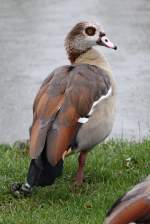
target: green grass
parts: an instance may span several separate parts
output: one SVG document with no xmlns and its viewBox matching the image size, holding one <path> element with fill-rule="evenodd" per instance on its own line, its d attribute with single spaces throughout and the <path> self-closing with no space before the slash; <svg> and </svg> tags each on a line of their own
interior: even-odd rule
<svg viewBox="0 0 150 224">
<path fill-rule="evenodd" d="M 15 199 L 10 192 L 10 184 L 16 181 L 24 181 L 29 163 L 29 159 L 25 151 L 20 151 L 12 147 L 3 145 L 0 146 L 0 224 L 71 224 L 99 224 L 103 223 L 106 211 L 117 198 L 124 192 L 150 173 L 150 140 L 145 140 L 142 144 L 130 143 L 123 141 L 110 141 L 107 143 L 96 147 L 89 155 L 85 169 L 86 177 L 86 181 L 83 187 L 75 189 L 72 184 L 74 175 L 75 175 L 77 163 L 77 155 L 68 157 L 65 162 L 65 167 L 63 176 L 56 181 L 54 185 L 48 187 L 35 189 L 31 198 Z M 132 159 L 129 163 L 125 160 L 130 157 Z"/>
</svg>

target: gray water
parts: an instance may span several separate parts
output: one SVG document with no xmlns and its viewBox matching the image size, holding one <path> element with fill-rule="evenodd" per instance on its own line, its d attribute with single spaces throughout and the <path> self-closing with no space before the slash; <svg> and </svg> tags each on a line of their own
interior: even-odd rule
<svg viewBox="0 0 150 224">
<path fill-rule="evenodd" d="M 54 0 L 0 0 L 0 142 L 10 142 L 28 137 L 28 129 L 32 120 L 32 106 L 33 100 L 42 81 L 55 67 L 68 63 L 63 44 L 64 39 L 66 34 L 75 23 L 81 20 L 95 20 L 102 23 L 109 38 L 119 47 L 118 51 L 113 51 L 109 49 L 103 49 L 103 50 L 111 65 L 118 87 L 118 101 L 116 122 L 111 137 L 124 137 L 124 138 L 140 140 L 145 137 L 150 135 L 150 0 L 114 0 L 75 0 L 77 1 L 69 0 L 62 1 Z"/>
</svg>

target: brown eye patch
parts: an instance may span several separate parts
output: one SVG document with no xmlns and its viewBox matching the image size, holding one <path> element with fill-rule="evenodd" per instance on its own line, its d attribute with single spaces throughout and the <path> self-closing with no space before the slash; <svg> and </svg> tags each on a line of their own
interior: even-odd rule
<svg viewBox="0 0 150 224">
<path fill-rule="evenodd" d="M 95 35 L 96 31 L 96 28 L 94 27 L 88 27 L 85 29 L 85 33 L 90 36 L 91 36 Z"/>
</svg>

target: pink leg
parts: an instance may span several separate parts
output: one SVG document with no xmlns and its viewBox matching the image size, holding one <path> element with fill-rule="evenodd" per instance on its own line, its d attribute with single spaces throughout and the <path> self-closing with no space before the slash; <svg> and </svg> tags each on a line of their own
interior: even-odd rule
<svg viewBox="0 0 150 224">
<path fill-rule="evenodd" d="M 77 173 L 75 179 L 75 185 L 82 185 L 84 181 L 84 168 L 87 155 L 87 154 L 86 150 L 84 153 L 84 151 L 80 153 L 78 160 L 79 165 L 78 168 Z"/>
</svg>

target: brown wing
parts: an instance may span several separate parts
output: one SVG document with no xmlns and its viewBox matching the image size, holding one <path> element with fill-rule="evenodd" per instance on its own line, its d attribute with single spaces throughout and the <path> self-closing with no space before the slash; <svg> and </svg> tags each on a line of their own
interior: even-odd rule
<svg viewBox="0 0 150 224">
<path fill-rule="evenodd" d="M 43 83 L 35 99 L 33 106 L 33 122 L 30 131 L 30 154 L 31 158 L 37 158 L 43 150 L 45 143 L 48 130 L 50 127 L 56 115 L 60 108 L 63 103 L 64 98 L 64 94 L 66 87 L 68 79 L 68 66 L 65 66 L 55 70 Z"/>
<path fill-rule="evenodd" d="M 55 72 L 55 71 L 49 75 L 43 82 L 40 88 L 38 93 L 37 94 L 33 104 L 33 114 L 35 110 L 37 105 L 38 105 L 40 99 L 43 94 L 47 89 L 50 82 L 54 76 Z"/>
<path fill-rule="evenodd" d="M 35 108 L 34 115 L 34 121 L 31 132 L 31 146 L 30 153 L 32 158 L 36 158 L 43 151 L 44 145 L 46 146 L 47 154 L 48 161 L 54 166 L 62 157 L 63 152 L 69 149 L 69 147 L 73 139 L 76 135 L 79 126 L 78 119 L 87 115 L 91 108 L 93 103 L 101 97 L 101 96 L 106 94 L 110 86 L 109 79 L 107 79 L 101 70 L 94 66 L 84 65 L 75 65 L 70 67 L 64 76 L 58 74 L 53 77 L 50 82 L 48 86 L 42 93 Z M 60 85 L 58 90 L 56 82 Z M 62 85 L 61 80 L 65 80 Z M 60 69 L 59 73 L 62 71 Z"/>
<path fill-rule="evenodd" d="M 150 215 L 150 201 L 148 197 L 149 196 L 144 195 L 140 195 L 140 196 L 135 198 L 130 201 L 127 201 L 119 205 L 107 219 L 105 223 L 106 224 L 128 224 L 131 222 L 138 221 L 136 220 L 144 219 L 149 213 Z M 143 223 L 142 221 L 141 223 Z"/>
<path fill-rule="evenodd" d="M 117 201 L 109 212 L 106 219 L 105 224 L 127 224 L 131 222 L 144 223 L 146 223 L 145 224 L 150 222 L 150 196 L 149 198 L 150 192 L 150 175 L 145 181 L 135 186 L 132 190 L 125 194 L 122 198 Z"/>
</svg>

